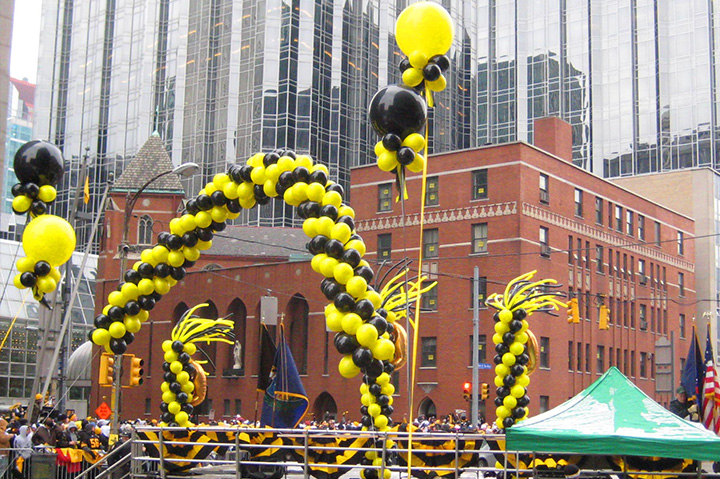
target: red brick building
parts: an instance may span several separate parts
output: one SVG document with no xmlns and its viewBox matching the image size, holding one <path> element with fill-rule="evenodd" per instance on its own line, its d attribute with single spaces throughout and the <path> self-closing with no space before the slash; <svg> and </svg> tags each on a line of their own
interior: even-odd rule
<svg viewBox="0 0 720 479">
<path fill-rule="evenodd" d="M 424 270 L 438 281 L 437 292 L 425 298 L 424 306 L 432 311 L 421 314 L 416 406 L 428 411 L 432 402 L 440 413 L 462 406 L 462 384 L 471 379 L 472 287 L 473 267 L 480 267 L 481 296 L 503 291 L 507 282 L 526 272 L 537 270 L 535 279 L 555 278 L 569 295 L 578 299 L 581 323 L 568 325 L 565 310 L 557 317 L 536 313 L 528 321 L 540 345 L 540 368 L 530 377 L 531 414 L 557 405 L 587 387 L 610 366 L 616 366 L 650 396 L 667 405 L 674 394 L 656 394 L 655 343 L 663 337 L 674 339 L 676 384 L 682 359 L 688 352 L 695 298 L 693 241 L 686 241 L 694 232 L 693 220 L 646 200 L 561 159 L 570 157 L 569 127 L 558 120 L 548 119 L 538 125 L 538 140 L 558 157 L 521 142 L 433 156 L 429 161 L 423 241 Z M 407 186 L 409 199 L 403 203 L 394 201 L 398 193 L 392 176 L 370 166 L 352 170 L 352 199 L 358 216 L 357 229 L 368 245 L 368 258 L 391 261 L 418 257 L 421 183 L 419 175 L 409 175 Z M 480 310 L 481 362 L 493 366 L 493 309 Z M 611 325 L 608 330 L 599 330 L 599 304 L 609 306 Z M 490 383 L 492 399 L 494 370 L 480 370 L 480 382 Z M 494 420 L 494 407 L 490 401 L 487 406 Z"/>
<path fill-rule="evenodd" d="M 669 403 L 672 393 L 656 393 L 655 343 L 671 337 L 675 353 L 674 381 L 663 389 L 672 389 L 689 346 L 695 298 L 694 276 L 693 221 L 599 178 L 560 158 L 570 156 L 566 126 L 548 119 L 545 136 L 538 130 L 538 143 L 560 155 L 556 157 L 523 142 L 433 156 L 429 161 L 423 241 L 424 269 L 439 286 L 424 298 L 419 331 L 418 366 L 413 414 L 443 414 L 468 407 L 462 396 L 462 383 L 471 379 L 472 290 L 473 267 L 480 268 L 482 296 L 501 291 L 508 281 L 525 272 L 537 270 L 536 279 L 553 278 L 564 285 L 563 290 L 579 300 L 581 323 L 567 324 L 565 310 L 557 317 L 535 314 L 529 320 L 540 345 L 540 363 L 529 388 L 531 414 L 555 406 L 586 387 L 610 366 L 616 366 L 659 402 Z M 327 302 L 319 288 L 321 278 L 312 271 L 303 249 L 306 238 L 297 229 L 229 228 L 221 233 L 189 274 L 159 302 L 128 352 L 145 358 L 148 375 L 143 386 L 124 390 L 122 417 L 159 417 L 162 376 L 162 341 L 169 338 L 171 328 L 187 307 L 210 301 L 206 317 L 233 315 L 236 335 L 244 348 L 241 371 L 233 369 L 233 346 L 225 344 L 200 345 L 210 360 L 209 403 L 203 407 L 205 417 L 213 409 L 215 420 L 239 415 L 254 418 L 260 305 L 262 296 L 278 297 L 278 307 L 314 413 L 359 419 L 359 378 L 345 379 L 336 371 L 339 357 L 326 330 L 323 309 Z M 378 272 L 378 265 L 410 258 L 416 275 L 420 233 L 420 177 L 412 174 L 408 179 L 408 201 L 395 202 L 394 177 L 371 166 L 353 169 L 351 203 L 357 214 L 357 229 L 368 246 L 366 258 Z M 122 225 L 124 193 L 114 195 L 117 211 L 108 211 L 96 302 L 101 308 L 108 293 L 116 288 L 119 269 L 117 250 Z M 129 231 L 131 243 L 136 244 L 143 214 L 152 218 L 154 235 L 163 230 L 179 208 L 179 199 L 172 191 L 155 191 L 136 205 Z M 493 310 L 480 309 L 481 363 L 493 367 Z M 405 369 L 396 374 L 395 420 L 407 413 L 407 378 Z M 599 304 L 610 306 L 610 329 L 598 329 Z M 109 388 L 93 387 L 90 410 L 109 397 Z M 479 380 L 493 385 L 493 369 L 482 369 Z M 494 419 L 492 386 L 487 418 Z M 271 248 L 259 259 L 261 250 Z"/>
</svg>

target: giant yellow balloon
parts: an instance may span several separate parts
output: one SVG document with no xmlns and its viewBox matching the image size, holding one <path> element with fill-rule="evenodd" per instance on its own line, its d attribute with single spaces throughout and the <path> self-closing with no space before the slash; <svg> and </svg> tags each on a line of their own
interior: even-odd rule
<svg viewBox="0 0 720 479">
<path fill-rule="evenodd" d="M 439 4 L 427 1 L 421 1 L 408 6 L 399 16 L 396 23 L 396 40 L 401 50 L 409 57 L 418 51 L 428 59 L 435 55 L 444 54 L 451 48 L 453 37 L 453 22 L 448 12 Z"/>
<path fill-rule="evenodd" d="M 27 256 L 37 261 L 44 260 L 54 267 L 61 265 L 70 259 L 76 244 L 76 237 L 73 228 L 65 219 L 52 215 L 41 215 L 32 220 L 25 229 L 22 239 L 23 248 Z"/>
</svg>

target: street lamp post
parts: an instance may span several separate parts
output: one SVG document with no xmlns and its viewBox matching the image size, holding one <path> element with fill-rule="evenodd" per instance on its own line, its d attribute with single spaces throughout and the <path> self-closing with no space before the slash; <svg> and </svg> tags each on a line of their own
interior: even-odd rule
<svg viewBox="0 0 720 479">
<path fill-rule="evenodd" d="M 122 236 L 119 253 L 120 259 L 120 282 L 122 282 L 127 266 L 127 262 L 129 250 L 129 233 L 130 219 L 136 203 L 144 190 L 161 177 L 171 174 L 176 174 L 185 177 L 189 177 L 195 174 L 199 171 L 199 166 L 195 163 L 184 163 L 174 168 L 158 173 L 147 181 L 134 193 L 128 192 L 126 197 L 126 201 L 123 222 Z M 113 412 L 111 427 L 111 435 L 117 438 L 118 430 L 122 388 L 120 384 L 122 369 L 122 355 L 115 354 L 115 377 L 113 382 L 112 401 L 111 409 Z"/>
</svg>

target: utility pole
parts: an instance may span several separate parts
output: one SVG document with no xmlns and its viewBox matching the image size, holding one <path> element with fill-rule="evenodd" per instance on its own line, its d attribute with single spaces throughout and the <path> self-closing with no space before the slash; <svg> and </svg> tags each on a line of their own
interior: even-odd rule
<svg viewBox="0 0 720 479">
<path fill-rule="evenodd" d="M 479 365 L 479 297 L 478 293 L 479 285 L 479 268 L 475 265 L 473 275 L 473 334 L 472 341 L 473 345 L 472 350 L 472 384 L 471 407 L 471 416 L 472 425 L 476 426 L 478 421 L 479 405 L 478 399 L 479 381 L 479 375 L 478 371 Z"/>
</svg>

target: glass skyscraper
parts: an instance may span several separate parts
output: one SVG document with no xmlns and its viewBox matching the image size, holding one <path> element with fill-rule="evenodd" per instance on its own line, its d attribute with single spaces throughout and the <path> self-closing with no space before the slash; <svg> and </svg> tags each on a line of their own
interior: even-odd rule
<svg viewBox="0 0 720 479">
<path fill-rule="evenodd" d="M 36 104 L 36 135 L 59 144 L 70 163 L 58 203 L 67 210 L 83 159 L 90 161 L 92 191 L 100 190 L 109 171 L 119 172 L 155 129 L 160 133 L 175 164 L 192 161 L 202 165 L 202 173 L 185 184 L 193 195 L 218 172 L 258 151 L 285 147 L 310 154 L 327 165 L 337 181 L 347 186 L 350 167 L 375 161 L 372 147 L 377 140 L 365 111 L 377 89 L 400 80 L 397 65 L 402 57 L 394 39 L 395 17 L 411 2 L 400 0 L 101 0 L 45 0 Z M 612 177 L 698 166 L 716 166 L 719 161 L 716 45 L 720 40 L 713 0 L 443 0 L 456 26 L 447 89 L 436 95 L 436 107 L 430 112 L 431 152 L 442 152 L 519 140 L 533 142 L 533 120 L 548 116 L 559 116 L 573 125 L 573 162 L 599 175 Z M 299 222 L 282 202 L 274 202 L 241 216 L 246 224 L 296 226 Z"/>
</svg>

